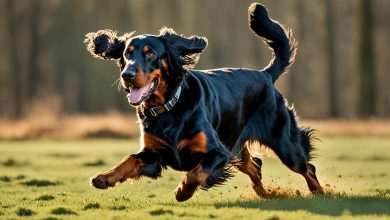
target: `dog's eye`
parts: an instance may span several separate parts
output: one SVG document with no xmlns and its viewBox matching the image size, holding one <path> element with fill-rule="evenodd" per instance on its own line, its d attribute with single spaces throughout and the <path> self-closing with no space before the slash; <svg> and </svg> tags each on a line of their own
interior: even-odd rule
<svg viewBox="0 0 390 220">
<path fill-rule="evenodd" d="M 130 60 L 131 58 L 131 52 L 127 51 L 124 55 L 125 55 L 126 59 Z"/>
<path fill-rule="evenodd" d="M 154 53 L 150 50 L 149 50 L 145 53 L 145 57 L 151 59 L 156 57 L 156 54 Z"/>
</svg>

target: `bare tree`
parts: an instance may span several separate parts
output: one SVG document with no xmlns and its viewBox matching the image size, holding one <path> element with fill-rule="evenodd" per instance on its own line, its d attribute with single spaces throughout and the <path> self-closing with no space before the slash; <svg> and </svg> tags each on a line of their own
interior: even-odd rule
<svg viewBox="0 0 390 220">
<path fill-rule="evenodd" d="M 39 74 L 38 69 L 39 47 L 39 39 L 38 35 L 39 21 L 39 16 L 40 12 L 39 10 L 40 4 L 40 0 L 35 0 L 30 2 L 30 12 L 28 21 L 29 23 L 28 28 L 29 26 L 29 36 L 30 48 L 26 52 L 28 53 L 27 66 L 27 95 L 30 100 L 38 96 L 37 87 L 42 76 Z"/>
<path fill-rule="evenodd" d="M 18 18 L 14 12 L 15 5 L 15 1 L 11 0 L 7 0 L 5 4 L 5 16 L 4 16 L 8 34 L 9 49 L 8 53 L 9 53 L 10 64 L 9 81 L 11 91 L 10 93 L 10 97 L 8 97 L 9 105 L 13 105 L 11 111 L 8 115 L 12 118 L 16 118 L 21 116 L 23 107 L 22 103 L 23 103 L 22 91 L 20 87 L 20 80 L 22 80 L 21 73 L 20 63 L 19 59 L 18 48 L 16 37 L 17 33 Z"/>
<path fill-rule="evenodd" d="M 390 22 L 389 18 L 390 10 L 390 1 L 386 0 L 373 0 L 372 3 L 373 29 L 372 27 L 373 34 L 372 38 L 373 48 L 373 64 L 375 67 L 375 72 L 376 82 L 375 86 L 377 95 L 375 100 L 376 104 L 377 115 L 381 117 L 390 117 L 390 94 L 389 90 L 390 74 L 390 45 L 388 42 L 390 38 Z"/>
<path fill-rule="evenodd" d="M 327 51 L 328 44 L 326 36 L 327 31 L 326 26 L 326 15 L 325 10 L 326 6 L 324 1 L 319 0 L 307 1 L 300 0 L 297 5 L 299 18 L 299 30 L 295 32 L 299 42 L 299 50 L 294 68 L 295 72 L 291 77 L 291 92 L 293 97 L 292 101 L 294 102 L 297 109 L 304 117 L 315 118 L 324 118 L 329 116 L 329 105 L 330 101 L 328 96 L 329 90 L 329 82 L 327 78 L 328 70 L 328 49 Z"/>
<path fill-rule="evenodd" d="M 375 104 L 376 98 L 375 79 L 375 75 L 373 53 L 373 27 L 372 23 L 373 18 L 372 11 L 372 2 L 369 0 L 361 0 L 360 8 L 360 24 L 361 28 L 360 37 L 361 35 L 360 44 L 360 59 L 357 66 L 360 67 L 360 87 L 359 89 L 360 93 L 358 94 L 360 98 L 359 109 L 360 116 L 364 117 L 368 117 L 374 115 L 376 106 Z"/>
<path fill-rule="evenodd" d="M 357 19 L 359 15 L 359 4 L 355 4 L 356 0 L 345 0 L 341 1 L 331 0 L 328 3 L 328 12 L 330 23 L 329 38 L 331 43 L 330 46 L 330 60 L 329 65 L 331 69 L 330 76 L 332 90 L 330 94 L 332 99 L 332 116 L 343 118 L 354 118 L 358 116 L 358 99 L 359 73 L 359 67 L 357 64 L 359 61 L 359 33 L 360 35 L 359 19 Z"/>
</svg>

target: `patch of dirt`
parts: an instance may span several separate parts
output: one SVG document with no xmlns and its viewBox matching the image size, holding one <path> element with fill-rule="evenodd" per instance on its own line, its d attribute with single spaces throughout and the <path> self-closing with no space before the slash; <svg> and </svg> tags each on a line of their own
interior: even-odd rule
<svg viewBox="0 0 390 220">
<path fill-rule="evenodd" d="M 275 185 L 265 185 L 264 187 L 267 193 L 266 198 L 270 199 L 275 198 L 294 198 L 301 197 L 304 195 L 298 190 L 294 189 L 290 187 L 279 186 Z"/>
<path fill-rule="evenodd" d="M 289 198 L 298 198 L 302 197 L 313 196 L 312 195 L 308 190 L 303 192 L 292 187 L 282 186 L 281 186 L 274 184 L 266 184 L 268 185 L 264 185 L 264 190 L 265 188 L 267 195 L 263 198 L 266 199 Z M 325 193 L 325 196 L 338 195 L 343 195 L 346 193 L 342 192 L 337 192 L 336 190 L 336 186 L 334 185 L 327 184 L 323 184 L 322 187 Z"/>
</svg>

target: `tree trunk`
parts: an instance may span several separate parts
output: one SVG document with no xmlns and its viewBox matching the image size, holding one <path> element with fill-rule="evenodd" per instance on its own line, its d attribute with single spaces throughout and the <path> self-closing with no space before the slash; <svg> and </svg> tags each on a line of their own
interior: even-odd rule
<svg viewBox="0 0 390 220">
<path fill-rule="evenodd" d="M 42 81 L 42 78 L 38 71 L 39 47 L 39 39 L 38 35 L 39 21 L 39 4 L 40 4 L 39 0 L 35 0 L 30 2 L 30 15 L 28 20 L 29 24 L 29 37 L 30 47 L 28 51 L 27 70 L 27 99 L 32 100 L 38 96 L 38 86 L 45 86 L 44 83 L 38 83 Z"/>
<path fill-rule="evenodd" d="M 360 116 L 365 117 L 373 116 L 375 112 L 376 105 L 375 104 L 376 99 L 375 78 L 374 62 L 373 53 L 373 17 L 371 9 L 372 4 L 370 0 L 361 0 L 361 9 L 360 22 L 361 28 L 360 37 L 361 35 L 360 44 L 360 62 L 356 62 L 360 64 L 360 89 L 359 87 L 360 94 L 359 111 Z"/>
<path fill-rule="evenodd" d="M 20 85 L 21 77 L 21 71 L 19 63 L 19 57 L 17 45 L 16 34 L 17 36 L 16 29 L 18 24 L 17 20 L 17 16 L 14 14 L 15 2 L 14 0 L 7 0 L 5 6 L 5 22 L 7 26 L 8 30 L 9 53 L 10 65 L 9 80 L 11 91 L 11 95 L 8 99 L 10 105 L 14 105 L 10 108 L 11 110 L 9 117 L 14 119 L 20 117 L 22 113 L 23 106 L 22 89 Z"/>
<path fill-rule="evenodd" d="M 329 90 L 329 82 L 327 77 L 328 71 L 328 47 L 326 35 L 327 31 L 326 26 L 326 15 L 325 10 L 326 6 L 324 1 L 316 0 L 308 1 L 298 0 L 299 28 L 299 32 L 295 32 L 299 43 L 298 47 L 299 49 L 294 68 L 295 72 L 291 77 L 291 89 L 292 97 L 291 101 L 295 103 L 296 109 L 300 112 L 303 117 L 312 118 L 324 118 L 329 116 L 329 105 L 330 101 L 328 96 Z"/>
<path fill-rule="evenodd" d="M 332 116 L 342 118 L 355 118 L 358 114 L 358 97 L 359 75 L 359 66 L 357 65 L 359 61 L 359 37 L 360 32 L 359 25 L 359 4 L 356 4 L 356 0 L 345 0 L 341 1 L 333 0 L 328 1 L 328 12 L 330 24 L 328 24 L 330 41 L 331 41 L 329 59 L 330 70 L 329 74 L 331 91 L 327 94 L 330 94 L 332 106 L 330 109 Z"/>
<path fill-rule="evenodd" d="M 377 93 L 376 102 L 376 112 L 379 117 L 390 117 L 390 94 L 389 90 L 390 74 L 390 46 L 389 42 L 390 36 L 390 23 L 389 19 L 390 9 L 390 2 L 387 0 L 374 0 L 372 4 L 373 26 L 373 36 L 372 40 L 373 48 L 373 63 L 375 72 L 376 82 L 376 95 Z"/>
</svg>

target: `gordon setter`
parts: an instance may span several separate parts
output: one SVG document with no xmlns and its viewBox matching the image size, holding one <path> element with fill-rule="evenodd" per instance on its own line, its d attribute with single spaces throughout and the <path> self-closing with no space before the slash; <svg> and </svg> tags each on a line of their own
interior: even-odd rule
<svg viewBox="0 0 390 220">
<path fill-rule="evenodd" d="M 285 30 L 278 22 L 271 19 L 265 6 L 254 2 L 248 10 L 250 28 L 257 35 L 263 38 L 265 42 L 273 51 L 274 55 L 269 65 L 263 71 L 238 68 L 228 68 L 200 71 L 192 69 L 207 45 L 207 39 L 203 37 L 178 35 L 171 29 L 163 27 L 158 35 L 144 35 L 132 36 L 132 33 L 117 37 L 116 32 L 109 30 L 102 30 L 86 34 L 85 42 L 89 52 L 97 58 L 117 61 L 121 71 L 120 76 L 122 85 L 127 94 L 128 102 L 136 108 L 141 130 L 141 147 L 139 153 L 127 156 L 109 171 L 99 174 L 91 179 L 91 185 L 104 190 L 128 179 L 137 179 L 143 176 L 154 178 L 160 177 L 162 170 L 168 167 L 188 172 L 175 191 L 176 201 L 189 200 L 198 188 L 205 189 L 224 182 L 232 175 L 231 168 L 235 167 L 250 177 L 253 188 L 258 195 L 267 196 L 261 182 L 261 171 L 262 161 L 256 154 L 257 145 L 265 146 L 273 151 L 288 168 L 304 176 L 311 192 L 323 194 L 323 190 L 316 177 L 314 166 L 310 163 L 312 147 L 311 142 L 312 129 L 297 126 L 294 108 L 288 106 L 284 98 L 274 85 L 279 76 L 287 70 L 294 60 L 296 45 L 291 31 Z"/>
</svg>

